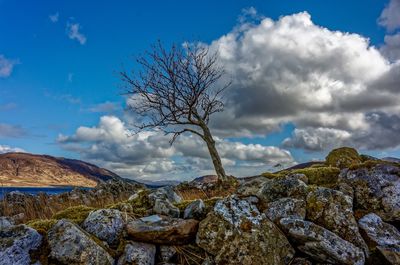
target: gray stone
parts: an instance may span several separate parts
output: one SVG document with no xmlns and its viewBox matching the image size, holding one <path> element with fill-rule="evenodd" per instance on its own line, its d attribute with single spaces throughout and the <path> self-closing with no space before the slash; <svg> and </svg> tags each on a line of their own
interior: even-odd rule
<svg viewBox="0 0 400 265">
<path fill-rule="evenodd" d="M 134 264 L 141 265 L 153 265 L 155 262 L 156 247 L 152 244 L 143 243 L 139 242 L 133 242 L 131 241 L 126 244 L 123 254 L 121 256 L 118 261 L 118 265 L 130 265 Z"/>
<path fill-rule="evenodd" d="M 359 232 L 357 221 L 355 219 L 353 211 L 353 204 L 352 197 L 348 196 L 341 192 L 336 190 L 320 187 L 310 192 L 307 197 L 307 219 L 335 233 L 342 238 L 360 248 L 365 252 L 366 256 L 368 256 L 368 248 L 361 235 Z"/>
<path fill-rule="evenodd" d="M 1 230 L 14 225 L 14 222 L 12 218 L 10 217 L 9 217 L 4 216 L 0 217 L 0 230 Z"/>
<path fill-rule="evenodd" d="M 11 225 L 0 229 L 0 265 L 26 265 L 31 264 L 31 259 L 29 253 L 30 251 L 38 249 L 41 244 L 42 240 L 42 236 L 35 230 L 31 228 L 24 225 L 19 225 L 15 226 Z"/>
<path fill-rule="evenodd" d="M 204 202 L 200 199 L 192 202 L 185 208 L 184 213 L 184 219 L 196 219 L 198 220 L 203 218 L 205 214 L 205 206 Z"/>
<path fill-rule="evenodd" d="M 372 253 L 378 252 L 382 255 L 378 255 L 378 257 L 383 257 L 387 263 L 392 264 L 400 264 L 400 233 L 393 225 L 383 222 L 381 218 L 377 215 L 373 213 L 370 213 L 361 218 L 358 222 L 360 228 Z"/>
<path fill-rule="evenodd" d="M 161 259 L 163 262 L 167 262 L 171 261 L 171 260 L 177 253 L 176 247 L 175 246 L 165 245 L 161 245 L 160 248 L 160 255 Z"/>
<path fill-rule="evenodd" d="M 365 257 L 363 251 L 349 242 L 348 242 L 326 229 L 311 222 L 298 219 L 282 218 L 280 224 L 286 234 L 297 246 L 300 251 L 308 255 L 317 261 L 335 264 L 356 265 L 363 265 L 365 262 Z"/>
<path fill-rule="evenodd" d="M 149 195 L 149 199 L 154 202 L 157 200 L 155 199 L 167 200 L 171 203 L 179 203 L 183 200 L 182 199 L 175 191 L 174 188 L 170 186 L 165 186 L 167 187 L 163 187 L 159 188 L 155 191 L 150 194 Z"/>
<path fill-rule="evenodd" d="M 114 264 L 114 260 L 105 249 L 94 241 L 88 233 L 75 224 L 64 219 L 62 219 L 55 224 L 48 232 L 48 240 L 51 251 L 49 257 L 57 262 L 57 264 L 70 265 L 110 265 Z"/>
<path fill-rule="evenodd" d="M 180 215 L 180 209 L 175 206 L 168 200 L 162 199 L 155 199 L 154 205 L 153 208 L 153 213 L 163 215 L 165 215 L 178 218 Z"/>
<path fill-rule="evenodd" d="M 256 206 L 250 203 L 246 199 L 241 199 L 233 195 L 217 202 L 213 211 L 209 213 L 205 219 L 200 223 L 196 241 L 198 245 L 209 253 L 215 256 L 215 263 L 218 264 L 288 264 L 294 255 L 294 250 L 289 243 L 286 238 L 274 224 L 266 218 L 264 214 L 260 213 Z"/>
<path fill-rule="evenodd" d="M 86 231 L 100 239 L 106 242 L 110 245 L 117 245 L 124 229 L 125 225 L 125 220 L 122 213 L 120 211 L 112 209 L 102 209 L 90 212 L 88 216 L 83 223 L 82 226 Z"/>
<path fill-rule="evenodd" d="M 296 178 L 292 177 L 284 177 L 286 178 L 272 179 L 265 182 L 261 187 L 257 194 L 260 199 L 266 203 L 269 203 L 279 199 L 289 197 L 298 199 L 302 199 L 304 200 L 307 194 L 307 185 L 302 181 Z"/>
<path fill-rule="evenodd" d="M 306 204 L 304 200 L 300 199 L 287 198 L 283 198 L 270 203 L 269 203 L 266 211 L 265 212 L 267 217 L 272 221 L 277 224 L 279 224 L 280 219 L 290 217 L 296 219 L 305 219 L 306 211 Z"/>
</svg>

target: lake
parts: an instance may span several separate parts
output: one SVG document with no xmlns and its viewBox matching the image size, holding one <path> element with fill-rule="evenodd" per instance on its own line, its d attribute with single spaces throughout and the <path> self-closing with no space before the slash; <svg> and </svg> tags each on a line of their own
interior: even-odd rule
<svg viewBox="0 0 400 265">
<path fill-rule="evenodd" d="M 35 195 L 41 192 L 51 195 L 53 194 L 57 194 L 65 192 L 68 192 L 74 189 L 76 187 L 0 187 L 0 199 L 5 195 L 3 194 L 8 193 L 13 191 L 17 191 L 30 194 Z M 84 189 L 91 189 L 89 188 L 81 188 Z"/>
</svg>

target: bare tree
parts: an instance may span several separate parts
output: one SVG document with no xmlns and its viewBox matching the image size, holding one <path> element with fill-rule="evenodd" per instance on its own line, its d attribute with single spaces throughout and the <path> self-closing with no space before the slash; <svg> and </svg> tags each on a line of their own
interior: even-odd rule
<svg viewBox="0 0 400 265">
<path fill-rule="evenodd" d="M 129 72 L 123 71 L 120 74 L 128 94 L 131 98 L 130 108 L 136 113 L 142 117 L 144 122 L 137 127 L 141 130 L 146 129 L 159 128 L 167 134 L 172 134 L 171 145 L 177 137 L 186 132 L 195 134 L 203 139 L 207 145 L 218 179 L 223 182 L 227 178 L 214 140 L 208 125 L 212 114 L 223 111 L 224 107 L 221 97 L 222 92 L 229 87 L 230 81 L 221 85 L 219 81 L 224 74 L 224 70 L 217 62 L 217 53 L 211 53 L 208 48 L 198 45 L 189 45 L 185 47 L 174 45 L 168 50 L 159 42 L 142 56 L 136 59 L 141 70 Z"/>
</svg>

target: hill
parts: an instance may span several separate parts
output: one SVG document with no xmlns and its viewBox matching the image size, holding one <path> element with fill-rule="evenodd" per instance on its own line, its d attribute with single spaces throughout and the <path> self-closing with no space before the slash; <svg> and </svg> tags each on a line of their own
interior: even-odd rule
<svg viewBox="0 0 400 265">
<path fill-rule="evenodd" d="M 99 182 L 103 182 L 112 179 L 120 179 L 118 175 L 110 171 L 79 160 L 48 156 L 49 155 L 38 155 L 26 153 L 6 153 L 0 155 L 0 186 L 10 187 L 15 186 L 21 187 L 26 186 L 32 187 L 51 186 L 73 186 L 92 187 L 96 186 Z"/>
</svg>

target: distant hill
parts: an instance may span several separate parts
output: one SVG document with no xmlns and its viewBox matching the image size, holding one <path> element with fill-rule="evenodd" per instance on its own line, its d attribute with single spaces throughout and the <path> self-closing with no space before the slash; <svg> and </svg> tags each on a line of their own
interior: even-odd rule
<svg viewBox="0 0 400 265">
<path fill-rule="evenodd" d="M 6 153 L 0 155 L 0 186 L 12 187 L 13 186 L 27 186 L 31 187 L 50 186 L 71 186 L 94 187 L 97 183 L 106 181 L 112 179 L 121 179 L 118 175 L 108 170 L 79 160 L 48 156 L 49 155 L 38 155 L 26 153 Z"/>
<path fill-rule="evenodd" d="M 400 159 L 399 158 L 391 157 L 387 157 L 380 159 L 386 161 L 391 162 L 400 163 Z"/>
</svg>

